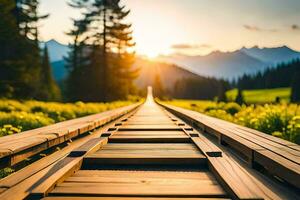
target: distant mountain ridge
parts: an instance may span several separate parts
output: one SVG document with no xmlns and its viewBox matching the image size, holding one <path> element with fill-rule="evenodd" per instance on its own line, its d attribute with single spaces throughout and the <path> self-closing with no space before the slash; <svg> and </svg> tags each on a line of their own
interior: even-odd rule
<svg viewBox="0 0 300 200">
<path fill-rule="evenodd" d="M 230 79 L 238 77 L 244 74 L 253 74 L 259 71 L 263 71 L 270 67 L 276 66 L 276 64 L 284 62 L 289 62 L 295 59 L 300 58 L 300 52 L 295 51 L 285 46 L 280 47 L 272 48 L 260 48 L 256 47 L 250 48 L 244 48 L 231 52 L 225 52 L 215 51 L 205 56 L 192 56 L 180 55 L 160 56 L 158 59 L 161 61 L 173 63 L 190 71 L 200 75 L 222 78 Z"/>
<path fill-rule="evenodd" d="M 275 64 L 277 64 L 281 62 L 289 61 L 300 57 L 300 52 L 295 51 L 286 46 L 271 48 L 260 48 L 256 46 L 255 47 L 249 48 L 245 48 L 245 47 L 240 50 L 248 55 L 258 59 L 266 63 Z"/>
<path fill-rule="evenodd" d="M 69 49 L 68 45 L 65 45 L 60 43 L 55 40 L 51 39 L 53 40 L 46 41 L 48 42 L 43 42 L 41 43 L 41 47 L 44 47 L 46 44 L 48 49 L 50 61 L 52 62 L 64 60 L 62 59 L 67 56 L 70 49 Z"/>
<path fill-rule="evenodd" d="M 300 57 L 300 52 L 293 50 L 286 46 L 271 48 L 260 48 L 256 46 L 251 48 L 245 48 L 231 52 L 227 52 L 215 51 L 205 56 L 190 56 L 177 54 L 166 56 L 160 56 L 156 59 L 160 62 L 172 63 L 197 75 L 229 79 L 236 78 L 245 74 L 253 74 L 259 71 L 263 71 L 270 67 L 273 67 L 282 62 L 288 62 Z M 50 59 L 54 76 L 57 81 L 61 81 L 66 77 L 68 72 L 65 68 L 63 58 L 68 55 L 69 47 L 54 40 L 49 41 L 41 44 L 41 46 L 46 44 L 49 50 Z M 178 75 L 183 73 L 174 73 Z M 161 75 L 166 77 L 166 74 Z"/>
<path fill-rule="evenodd" d="M 150 85 L 153 85 L 155 80 L 155 76 L 159 74 L 161 82 L 164 88 L 165 89 L 169 90 L 169 91 L 174 89 L 174 86 L 177 81 L 181 79 L 186 78 L 193 79 L 200 78 L 200 76 L 180 67 L 177 66 L 173 64 L 163 63 L 162 63 L 155 61 L 150 61 L 146 59 L 138 58 L 137 57 L 135 64 L 135 66 L 140 68 L 140 71 L 139 76 L 135 81 L 136 85 L 140 88 L 145 88 Z"/>
</svg>

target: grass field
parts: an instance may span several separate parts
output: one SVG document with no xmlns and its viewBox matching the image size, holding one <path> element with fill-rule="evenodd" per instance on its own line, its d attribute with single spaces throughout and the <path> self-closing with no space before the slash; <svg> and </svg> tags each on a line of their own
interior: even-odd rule
<svg viewBox="0 0 300 200">
<path fill-rule="evenodd" d="M 170 101 L 166 101 L 166 103 L 177 106 L 192 110 L 209 115 L 210 116 L 218 118 L 248 127 L 261 131 L 265 133 L 291 141 L 300 144 L 300 105 L 294 104 L 285 103 L 271 104 L 253 104 L 248 106 L 244 105 L 241 106 L 233 102 L 226 103 L 222 102 L 205 101 L 193 100 L 174 100 Z"/>
<path fill-rule="evenodd" d="M 138 101 L 138 99 L 131 101 L 118 101 L 107 103 L 85 103 L 81 102 L 71 103 L 44 102 L 40 101 L 26 101 L 8 100 L 0 99 L 0 137 L 2 136 L 14 134 L 19 132 L 41 127 L 63 121 L 98 113 L 117 108 L 131 104 L 135 101 Z"/>
<path fill-rule="evenodd" d="M 285 102 L 289 102 L 290 101 L 291 89 L 289 88 L 277 88 L 273 89 L 269 89 L 251 90 L 245 90 L 243 91 L 243 95 L 244 99 L 247 104 L 258 103 L 258 104 L 274 102 L 276 101 L 276 97 L 279 97 L 281 101 Z M 228 100 L 230 101 L 234 101 L 236 97 L 238 92 L 237 89 L 235 89 L 228 91 L 226 94 Z"/>
</svg>

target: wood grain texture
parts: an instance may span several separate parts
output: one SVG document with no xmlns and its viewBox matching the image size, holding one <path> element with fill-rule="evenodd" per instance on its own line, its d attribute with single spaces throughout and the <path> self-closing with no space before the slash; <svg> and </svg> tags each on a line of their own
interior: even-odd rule
<svg viewBox="0 0 300 200">
<path fill-rule="evenodd" d="M 189 172 L 185 173 L 181 172 L 166 172 L 144 171 L 118 171 L 102 171 L 105 173 L 98 171 L 96 176 L 87 178 L 84 174 L 81 169 L 75 177 L 70 177 L 64 182 L 58 185 L 51 193 L 54 194 L 74 194 L 98 196 L 106 196 L 110 195 L 125 196 L 182 196 L 186 197 L 190 196 L 217 197 L 222 197 L 226 196 L 225 192 L 218 184 L 208 171 L 200 173 L 196 172 Z M 95 175 L 92 171 L 88 172 Z"/>
</svg>

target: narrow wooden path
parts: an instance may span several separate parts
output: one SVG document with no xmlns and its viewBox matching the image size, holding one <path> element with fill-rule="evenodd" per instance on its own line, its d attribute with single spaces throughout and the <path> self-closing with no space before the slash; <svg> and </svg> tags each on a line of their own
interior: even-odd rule
<svg viewBox="0 0 300 200">
<path fill-rule="evenodd" d="M 109 135 L 108 143 L 98 150 L 85 156 L 80 170 L 77 171 L 55 187 L 49 194 L 49 196 L 109 196 L 118 198 L 123 197 L 190 197 L 223 198 L 228 197 L 227 193 L 222 188 L 208 169 L 206 156 L 190 141 L 190 137 L 184 129 L 189 128 L 183 123 L 174 118 L 170 117 L 165 110 L 158 106 L 150 95 L 147 101 L 135 114 L 121 122 L 115 124 L 116 130 L 112 129 L 108 134 Z M 56 199 L 56 197 L 49 197 L 46 199 Z"/>
<path fill-rule="evenodd" d="M 212 199 L 222 200 L 227 199 L 300 199 L 299 192 L 296 187 L 262 174 L 262 173 L 254 169 L 241 159 L 237 155 L 209 137 L 203 132 L 199 132 L 155 102 L 150 90 L 146 102 L 130 114 L 116 121 L 109 127 L 97 137 L 91 138 L 72 150 L 68 154 L 38 171 L 34 174 L 11 186 L 12 179 L 0 181 L 0 186 L 6 190 L 0 194 L 0 199 L 21 199 L 25 197 L 29 199 L 60 200 L 83 199 L 114 200 L 118 199 L 125 200 L 168 200 L 191 199 L 197 200 Z M 29 166 L 27 172 L 34 170 Z M 297 181 L 297 176 L 292 178 Z"/>
</svg>

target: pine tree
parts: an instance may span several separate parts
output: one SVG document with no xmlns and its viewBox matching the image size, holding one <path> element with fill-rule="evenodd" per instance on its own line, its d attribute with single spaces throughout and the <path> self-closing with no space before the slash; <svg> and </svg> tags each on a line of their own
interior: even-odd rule
<svg viewBox="0 0 300 200">
<path fill-rule="evenodd" d="M 129 51 L 136 45 L 133 41 L 131 28 L 131 24 L 127 23 L 124 23 L 125 18 L 127 17 L 131 10 L 125 10 L 125 6 L 120 7 L 120 1 L 116 1 L 115 9 L 114 7 L 113 12 L 113 16 L 111 19 L 114 25 L 110 29 L 110 36 L 115 39 L 111 40 L 111 45 L 114 50 L 118 51 L 113 53 L 118 54 L 111 59 L 115 62 L 109 63 L 109 80 L 113 80 L 112 82 L 110 91 L 116 91 L 108 96 L 108 100 L 112 100 L 126 98 L 127 94 L 132 94 L 135 89 L 133 84 L 133 80 L 138 77 L 139 69 L 137 68 L 133 69 L 133 65 L 135 58 L 135 53 Z"/>
<path fill-rule="evenodd" d="M 226 91 L 227 91 L 226 82 L 227 81 L 221 80 L 220 79 L 219 88 L 218 97 L 218 101 L 225 102 L 227 102 Z"/>
<path fill-rule="evenodd" d="M 80 88 L 73 88 L 69 87 L 69 96 L 73 96 L 72 100 L 95 101 L 108 101 L 126 97 L 133 89 L 132 81 L 136 76 L 138 70 L 131 69 L 134 59 L 134 53 L 129 53 L 128 49 L 133 47 L 135 44 L 132 39 L 130 28 L 130 24 L 122 23 L 130 11 L 124 11 L 124 7 L 120 7 L 120 0 L 100 0 L 86 1 L 74 0 L 69 4 L 75 8 L 79 8 L 83 10 L 82 19 L 74 21 L 74 27 L 69 34 L 73 37 L 74 41 L 72 51 L 68 58 L 68 66 L 71 73 L 67 81 L 67 85 L 71 86 L 72 84 L 80 79 L 79 73 L 83 80 Z"/>
<path fill-rule="evenodd" d="M 296 72 L 293 78 L 291 86 L 292 90 L 291 98 L 291 102 L 298 103 L 300 102 L 300 71 Z"/>
<path fill-rule="evenodd" d="M 66 87 L 66 99 L 72 101 L 84 100 L 84 97 L 88 96 L 87 92 L 88 90 L 87 83 L 90 79 L 87 80 L 88 73 L 89 63 L 87 55 L 90 47 L 85 43 L 87 38 L 86 38 L 85 34 L 87 31 L 87 27 L 89 23 L 88 19 L 85 17 L 82 19 L 73 19 L 73 29 L 68 32 L 67 35 L 73 38 L 73 43 L 69 45 L 71 49 L 68 56 L 65 58 L 66 62 L 66 67 L 69 71 L 69 75 L 65 83 Z M 69 4 L 72 8 L 83 9 L 87 6 L 84 1 L 80 0 L 72 0 Z"/>
<path fill-rule="evenodd" d="M 0 38 L 1 42 L 0 49 L 0 68 L 1 84 L 0 95 L 13 98 L 38 98 L 39 92 L 41 65 L 41 61 L 40 50 L 37 41 L 37 27 L 33 24 L 37 24 L 40 19 L 37 14 L 38 1 L 20 0 L 11 1 L 4 0 L 0 0 Z M 35 37 L 31 37 L 30 33 L 34 33 Z"/>
<path fill-rule="evenodd" d="M 38 36 L 39 38 L 38 31 L 38 25 L 39 21 L 48 17 L 50 15 L 39 15 L 38 12 L 39 0 L 16 0 L 17 5 L 16 10 L 16 16 L 19 26 L 19 28 L 20 34 L 31 39 L 31 40 L 35 41 L 38 46 Z"/>
<path fill-rule="evenodd" d="M 237 103 L 240 105 L 242 105 L 244 102 L 244 98 L 242 92 L 242 90 L 240 89 L 238 89 L 238 93 L 236 98 L 235 101 Z"/>
<path fill-rule="evenodd" d="M 154 78 L 153 87 L 153 93 L 154 97 L 157 97 L 162 98 L 165 94 L 163 86 L 161 82 L 160 75 L 158 74 L 156 74 Z"/>
<path fill-rule="evenodd" d="M 17 55 L 18 51 L 17 50 L 17 44 L 20 40 L 18 29 L 18 25 L 15 18 L 13 14 L 16 7 L 16 2 L 9 0 L 0 0 L 0 45 L 0 95 L 7 97 L 13 97 L 15 90 L 16 78 L 17 66 L 13 66 L 18 58 Z M 13 53 L 10 52 L 17 52 Z"/>
<path fill-rule="evenodd" d="M 40 94 L 41 99 L 52 101 L 56 101 L 61 100 L 61 96 L 59 88 L 53 78 L 52 72 L 49 60 L 48 50 L 47 46 L 44 47 L 42 63 L 41 78 L 41 87 Z"/>
</svg>

